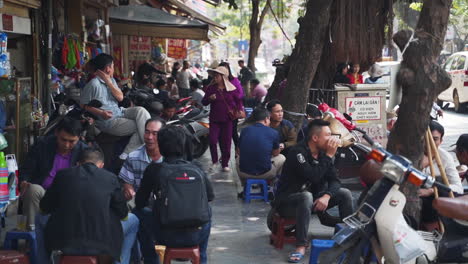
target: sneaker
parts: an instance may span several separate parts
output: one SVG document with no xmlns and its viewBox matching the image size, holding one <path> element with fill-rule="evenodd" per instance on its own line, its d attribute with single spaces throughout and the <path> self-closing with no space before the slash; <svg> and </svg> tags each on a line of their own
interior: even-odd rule
<svg viewBox="0 0 468 264">
<path fill-rule="evenodd" d="M 224 172 L 229 172 L 232 170 L 228 167 L 223 167 L 222 170 Z"/>
</svg>

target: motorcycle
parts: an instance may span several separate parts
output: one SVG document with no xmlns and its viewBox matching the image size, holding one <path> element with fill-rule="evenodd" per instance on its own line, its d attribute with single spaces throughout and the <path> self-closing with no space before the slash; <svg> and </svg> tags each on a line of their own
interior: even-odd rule
<svg viewBox="0 0 468 264">
<path fill-rule="evenodd" d="M 378 179 L 379 177 L 375 175 L 380 173 L 383 177 L 375 182 L 366 195 L 356 212 L 344 219 L 345 226 L 332 237 L 335 243 L 332 249 L 322 252 L 319 257 L 319 263 L 360 263 L 364 248 L 371 244 L 372 250 L 365 254 L 365 262 L 370 261 L 370 252 L 374 252 L 379 263 L 403 263 L 434 263 L 437 259 L 438 247 L 442 237 L 437 231 L 431 232 L 416 231 L 407 224 L 403 215 L 403 211 L 406 201 L 404 194 L 399 191 L 400 184 L 407 182 L 419 187 L 430 188 L 436 186 L 439 190 L 450 191 L 450 188 L 413 167 L 411 162 L 402 156 L 394 155 L 382 148 L 379 144 L 372 142 L 371 147 L 360 143 L 354 144 L 367 154 L 370 161 L 382 165 L 379 171 L 371 170 L 367 178 Z"/>
<path fill-rule="evenodd" d="M 205 153 L 209 146 L 209 140 L 208 136 L 209 132 L 209 110 L 195 108 L 191 108 L 190 110 L 180 114 L 178 120 L 170 121 L 166 124 L 178 125 L 184 128 L 186 134 L 190 136 L 190 142 L 189 146 L 190 150 L 188 151 L 192 158 L 199 158 Z"/>
</svg>

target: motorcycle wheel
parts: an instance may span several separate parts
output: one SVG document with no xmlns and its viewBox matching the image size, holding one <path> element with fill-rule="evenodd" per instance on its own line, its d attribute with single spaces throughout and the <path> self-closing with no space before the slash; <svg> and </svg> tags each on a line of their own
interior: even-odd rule
<svg viewBox="0 0 468 264">
<path fill-rule="evenodd" d="M 198 158 L 202 156 L 205 153 L 209 146 L 209 142 L 208 135 L 207 135 L 199 138 L 199 142 L 195 139 L 193 139 L 193 156 L 194 158 Z"/>
</svg>

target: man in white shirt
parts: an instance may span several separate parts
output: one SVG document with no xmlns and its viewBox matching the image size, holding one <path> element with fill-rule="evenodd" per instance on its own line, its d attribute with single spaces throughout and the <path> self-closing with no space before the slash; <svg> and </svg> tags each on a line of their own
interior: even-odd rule
<svg viewBox="0 0 468 264">
<path fill-rule="evenodd" d="M 453 159 L 448 152 L 440 147 L 443 140 L 444 132 L 444 128 L 436 121 L 432 120 L 429 125 L 433 139 L 438 149 L 438 153 L 440 157 L 442 165 L 448 179 L 449 185 L 455 196 L 463 194 L 463 187 Z M 433 187 L 428 189 L 419 189 L 419 195 L 422 199 L 421 223 L 426 226 L 426 230 L 431 230 L 438 225 L 437 220 L 437 212 L 433 209 L 432 204 L 434 197 L 434 191 Z M 427 155 L 425 155 L 422 162 L 423 172 L 430 175 L 429 161 Z M 434 173 L 437 181 L 441 181 L 441 173 L 434 158 Z M 439 190 L 439 196 L 443 197 L 443 196 L 447 197 L 449 195 Z"/>
<path fill-rule="evenodd" d="M 176 78 L 176 83 L 179 89 L 179 97 L 182 98 L 189 97 L 190 95 L 190 80 L 193 78 L 191 73 L 189 69 L 190 65 L 188 61 L 183 61 L 183 68 L 177 73 Z"/>
</svg>

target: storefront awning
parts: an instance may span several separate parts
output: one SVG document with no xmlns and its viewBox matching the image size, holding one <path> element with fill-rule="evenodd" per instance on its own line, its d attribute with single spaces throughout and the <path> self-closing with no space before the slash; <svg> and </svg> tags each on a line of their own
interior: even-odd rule
<svg viewBox="0 0 468 264">
<path fill-rule="evenodd" d="M 189 7 L 180 1 L 178 0 L 168 0 L 168 4 L 169 3 L 176 7 L 180 10 L 188 14 L 192 17 L 197 19 L 203 22 L 208 24 L 209 26 L 210 31 L 211 31 L 218 35 L 222 35 L 226 29 L 226 26 L 224 26 L 216 22 L 204 15 Z"/>
<path fill-rule="evenodd" d="M 167 13 L 162 10 L 143 5 L 129 5 L 109 8 L 109 13 L 111 28 L 113 34 L 125 35 L 148 36 L 166 38 L 200 40 L 209 41 L 208 36 L 208 25 L 200 21 L 177 16 Z"/>
</svg>

